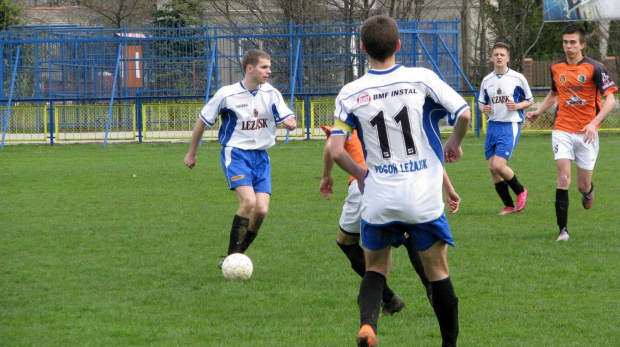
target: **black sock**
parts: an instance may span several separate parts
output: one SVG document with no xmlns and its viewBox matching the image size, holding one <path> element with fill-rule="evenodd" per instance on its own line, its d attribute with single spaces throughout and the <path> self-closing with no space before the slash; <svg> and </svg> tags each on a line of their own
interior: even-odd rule
<svg viewBox="0 0 620 347">
<path fill-rule="evenodd" d="M 506 182 L 516 195 L 523 193 L 524 189 L 524 188 L 519 182 L 515 174 L 510 180 L 506 181 Z"/>
<path fill-rule="evenodd" d="M 381 294 L 386 281 L 386 279 L 382 274 L 372 271 L 366 271 L 360 285 L 360 289 L 358 297 L 358 304 L 360 312 L 360 326 L 368 324 L 373 328 L 376 333 L 377 330 L 378 318 L 379 318 L 381 302 Z"/>
<path fill-rule="evenodd" d="M 341 244 L 337 242 L 338 245 L 349 260 L 352 268 L 360 277 L 364 277 L 365 271 L 365 263 L 364 252 L 362 248 L 359 243 L 348 245 Z M 390 302 L 395 293 L 389 288 L 386 282 L 382 295 L 382 302 Z"/>
<path fill-rule="evenodd" d="M 592 193 L 594 188 L 594 185 L 592 181 L 591 183 L 591 187 L 590 191 L 586 194 L 584 195 L 588 195 Z"/>
<path fill-rule="evenodd" d="M 433 298 L 433 308 L 439 323 L 442 339 L 442 346 L 456 346 L 456 343 L 459 331 L 458 316 L 458 299 L 455 295 L 452 283 L 450 277 L 442 280 L 430 282 Z"/>
<path fill-rule="evenodd" d="M 246 233 L 243 238 L 240 238 L 239 245 L 239 249 L 241 253 L 245 253 L 245 252 L 249 247 L 256 237 L 257 236 L 257 232 L 246 230 Z"/>
<path fill-rule="evenodd" d="M 568 190 L 560 189 L 556 189 L 556 197 L 555 208 L 556 212 L 557 224 L 560 230 L 560 231 L 567 226 L 568 211 L 569 203 L 569 199 Z"/>
<path fill-rule="evenodd" d="M 239 243 L 245 236 L 247 232 L 247 227 L 249 223 L 249 219 L 242 217 L 238 215 L 234 215 L 233 221 L 230 233 L 230 237 L 228 251 L 228 255 L 235 253 L 242 253 L 239 247 Z"/>
<path fill-rule="evenodd" d="M 497 192 L 505 206 L 510 207 L 514 207 L 514 203 L 512 198 L 509 192 L 508 187 L 509 187 L 506 181 L 500 181 L 502 182 L 495 183 L 495 188 Z"/>
</svg>

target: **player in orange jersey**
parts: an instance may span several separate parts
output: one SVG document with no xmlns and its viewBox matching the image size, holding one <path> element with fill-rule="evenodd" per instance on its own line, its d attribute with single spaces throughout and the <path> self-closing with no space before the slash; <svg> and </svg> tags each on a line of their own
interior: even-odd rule
<svg viewBox="0 0 620 347">
<path fill-rule="evenodd" d="M 560 232 L 556 241 L 567 241 L 569 237 L 567 228 L 569 199 L 568 194 L 571 178 L 571 160 L 577 165 L 577 187 L 582 196 L 582 204 L 585 209 L 590 209 L 594 198 L 592 176 L 599 149 L 598 129 L 603 121 L 616 105 L 614 94 L 618 89 L 603 65 L 585 56 L 582 51 L 585 47 L 585 32 L 579 25 L 571 24 L 563 30 L 563 46 L 566 58 L 553 64 L 550 69 L 553 77 L 551 90 L 537 110 L 526 114 L 527 119 L 534 120 L 557 102 L 552 135 L 552 146 L 554 151 L 557 170 L 557 183 L 555 209 Z M 599 95 L 603 98 L 602 104 Z"/>
</svg>

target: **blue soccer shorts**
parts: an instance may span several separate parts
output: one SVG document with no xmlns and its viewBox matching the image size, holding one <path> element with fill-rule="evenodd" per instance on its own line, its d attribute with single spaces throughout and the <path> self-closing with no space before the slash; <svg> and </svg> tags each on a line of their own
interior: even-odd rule
<svg viewBox="0 0 620 347">
<path fill-rule="evenodd" d="M 406 242 L 405 233 L 409 234 L 413 241 L 415 246 L 418 251 L 424 251 L 430 248 L 437 240 L 442 240 L 453 247 L 455 246 L 449 225 L 444 213 L 440 217 L 430 222 L 415 224 L 410 224 L 402 222 L 394 222 L 384 225 L 371 225 L 362 219 L 361 234 L 362 245 L 369 250 L 381 250 L 389 245 L 397 247 Z"/>
<path fill-rule="evenodd" d="M 242 186 L 249 186 L 253 187 L 256 193 L 266 193 L 271 194 L 270 163 L 270 159 L 266 150 L 245 150 L 233 147 L 223 147 L 221 153 L 221 160 L 222 168 L 227 180 L 230 189 L 233 190 L 237 187 Z"/>
<path fill-rule="evenodd" d="M 517 145 L 521 131 L 521 124 L 508 122 L 499 122 L 489 121 L 487 127 L 487 132 L 485 142 L 485 156 L 487 160 L 496 155 L 505 159 L 509 160 Z"/>
</svg>

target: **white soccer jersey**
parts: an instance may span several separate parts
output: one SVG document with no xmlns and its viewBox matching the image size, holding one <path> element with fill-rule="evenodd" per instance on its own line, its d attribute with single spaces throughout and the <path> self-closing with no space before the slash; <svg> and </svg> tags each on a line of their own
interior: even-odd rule
<svg viewBox="0 0 620 347">
<path fill-rule="evenodd" d="M 221 115 L 221 123 L 218 134 L 219 142 L 224 146 L 234 147 L 246 150 L 267 149 L 275 144 L 276 132 L 276 125 L 294 114 L 286 104 L 280 92 L 268 83 L 264 83 L 255 91 L 248 91 L 240 81 L 239 83 L 220 88 L 203 108 L 200 113 L 200 119 L 210 126 L 215 124 L 219 115 Z"/>
<path fill-rule="evenodd" d="M 447 116 L 449 123 L 453 125 L 458 117 L 469 107 L 465 100 L 430 70 L 422 68 L 408 68 L 398 65 L 390 69 L 381 71 L 371 70 L 361 78 L 343 87 L 336 100 L 335 117 L 357 129 L 364 151 L 368 174 L 365 180 L 362 208 L 362 218 L 372 225 L 383 225 L 398 221 L 414 224 L 433 221 L 442 215 L 444 207 L 442 196 L 443 152 L 438 121 Z M 334 131 L 331 136 L 342 135 L 342 131 Z"/>
<path fill-rule="evenodd" d="M 528 83 L 523 75 L 511 69 L 507 69 L 506 73 L 501 75 L 492 72 L 485 77 L 482 81 L 478 98 L 478 102 L 485 105 L 491 105 L 492 109 L 488 121 L 523 123 L 524 119 L 524 110 L 509 111 L 505 103 L 511 99 L 516 103 L 532 99 L 533 96 Z"/>
</svg>

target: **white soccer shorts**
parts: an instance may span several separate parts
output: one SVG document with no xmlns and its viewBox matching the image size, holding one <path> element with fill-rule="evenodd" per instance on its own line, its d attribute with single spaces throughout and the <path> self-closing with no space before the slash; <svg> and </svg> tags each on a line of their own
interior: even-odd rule
<svg viewBox="0 0 620 347">
<path fill-rule="evenodd" d="M 593 171 L 599 150 L 599 137 L 597 131 L 595 141 L 588 143 L 583 142 L 584 133 L 570 133 L 553 129 L 552 134 L 552 147 L 554 152 L 555 160 L 562 159 L 569 159 L 575 162 L 578 168 Z"/>
<path fill-rule="evenodd" d="M 360 234 L 361 230 L 361 213 L 362 195 L 359 190 L 357 180 L 353 180 L 349 185 L 348 191 L 348 195 L 344 203 L 339 223 L 341 229 L 350 234 Z"/>
</svg>

